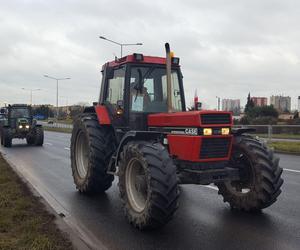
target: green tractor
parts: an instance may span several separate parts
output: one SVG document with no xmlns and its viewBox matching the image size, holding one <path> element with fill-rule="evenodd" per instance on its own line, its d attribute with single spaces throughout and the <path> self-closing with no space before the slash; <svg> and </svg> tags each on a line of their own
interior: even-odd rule
<svg viewBox="0 0 300 250">
<path fill-rule="evenodd" d="M 12 147 L 12 139 L 16 138 L 21 139 L 26 139 L 28 145 L 41 146 L 43 145 L 44 137 L 44 133 L 43 129 L 41 125 L 37 124 L 37 120 L 33 119 L 32 110 L 31 106 L 24 104 L 16 104 L 10 105 L 6 108 L 6 114 L 3 114 L 4 119 L 0 122 L 0 126 L 1 144 L 5 147 Z"/>
</svg>

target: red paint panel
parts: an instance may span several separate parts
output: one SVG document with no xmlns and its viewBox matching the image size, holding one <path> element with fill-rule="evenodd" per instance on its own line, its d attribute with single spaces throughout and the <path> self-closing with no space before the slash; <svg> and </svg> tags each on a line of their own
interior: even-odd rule
<svg viewBox="0 0 300 250">
<path fill-rule="evenodd" d="M 199 136 L 192 136 L 174 135 L 168 134 L 167 137 L 169 145 L 169 152 L 171 155 L 176 157 L 181 160 L 190 161 L 197 161 L 199 158 L 199 152 L 201 145 L 201 137 Z"/>
<path fill-rule="evenodd" d="M 102 125 L 109 125 L 111 124 L 111 120 L 108 112 L 106 107 L 103 105 L 97 105 L 95 108 L 99 123 Z"/>
<path fill-rule="evenodd" d="M 201 120 L 200 118 L 201 114 L 230 114 L 231 117 L 231 112 L 221 111 L 211 111 L 203 110 L 201 111 L 177 112 L 172 113 L 168 113 L 150 114 L 148 117 L 148 126 L 171 127 L 181 126 L 186 127 L 184 126 L 191 127 L 201 127 L 199 126 L 208 127 L 227 127 L 232 125 L 232 118 L 230 124 L 207 124 L 203 125 L 201 124 Z"/>
<path fill-rule="evenodd" d="M 196 127 L 200 126 L 200 118 L 199 111 L 194 111 L 190 112 L 184 112 L 168 113 L 150 114 L 148 117 L 148 126 L 155 126 L 168 127 L 185 126 L 192 127 Z"/>
<path fill-rule="evenodd" d="M 166 58 L 161 57 L 145 56 L 143 61 L 138 61 L 139 64 L 147 63 L 154 64 L 160 64 L 165 65 L 166 63 Z M 132 63 L 137 62 L 134 57 L 133 55 L 129 55 L 122 58 L 121 58 L 117 61 L 113 61 L 109 62 L 109 67 L 114 67 L 127 63 Z"/>
<path fill-rule="evenodd" d="M 170 134 L 168 135 L 167 135 L 169 146 L 169 153 L 173 156 L 181 160 L 195 162 L 203 162 L 224 161 L 229 160 L 231 154 L 232 144 L 232 139 L 229 150 L 228 155 L 227 157 L 219 158 L 200 159 L 200 151 L 202 143 L 202 138 L 204 138 L 204 136 L 194 136 L 178 135 L 174 135 Z M 227 137 L 229 136 L 205 136 L 205 138 L 222 138 Z"/>
</svg>

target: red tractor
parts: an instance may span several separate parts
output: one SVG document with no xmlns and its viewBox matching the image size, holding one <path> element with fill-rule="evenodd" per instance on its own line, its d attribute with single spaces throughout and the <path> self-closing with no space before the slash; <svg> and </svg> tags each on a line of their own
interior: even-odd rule
<svg viewBox="0 0 300 250">
<path fill-rule="evenodd" d="M 279 160 L 265 144 L 245 133 L 252 131 L 248 129 L 233 129 L 231 112 L 198 110 L 186 111 L 183 83 L 179 63 L 179 58 L 173 57 L 168 44 L 166 44 L 166 58 L 147 56 L 140 54 L 129 55 L 105 64 L 102 69 L 103 75 L 99 102 L 88 108 L 75 120 L 71 142 L 71 164 L 74 181 L 78 190 L 83 193 L 103 192 L 110 188 L 115 176 L 119 177 L 118 185 L 126 216 L 131 224 L 140 229 L 157 228 L 167 223 L 172 217 L 178 206 L 179 184 L 199 184 L 203 185 L 214 184 L 218 187 L 219 193 L 232 208 L 249 212 L 263 209 L 274 203 L 281 192 L 281 186 L 283 182 L 281 178 L 282 170 L 279 166 Z"/>
</svg>

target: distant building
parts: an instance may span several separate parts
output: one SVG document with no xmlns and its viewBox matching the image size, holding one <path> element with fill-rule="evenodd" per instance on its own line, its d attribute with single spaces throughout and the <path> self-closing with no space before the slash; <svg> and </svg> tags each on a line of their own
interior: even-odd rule
<svg viewBox="0 0 300 250">
<path fill-rule="evenodd" d="M 239 115 L 240 113 L 240 100 L 238 99 L 223 99 L 222 102 L 222 110 L 225 111 L 229 111 L 233 112 L 234 115 Z"/>
<path fill-rule="evenodd" d="M 290 112 L 291 110 L 291 97 L 287 96 L 271 96 L 270 99 L 270 104 L 274 106 L 274 108 L 278 110 L 278 111 L 282 113 L 283 112 Z"/>
<path fill-rule="evenodd" d="M 255 106 L 267 106 L 267 97 L 251 97 L 251 99 L 253 102 Z"/>
</svg>

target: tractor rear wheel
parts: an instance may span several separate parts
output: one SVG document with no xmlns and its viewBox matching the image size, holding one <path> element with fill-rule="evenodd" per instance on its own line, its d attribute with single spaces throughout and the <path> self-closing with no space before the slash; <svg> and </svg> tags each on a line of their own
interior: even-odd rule
<svg viewBox="0 0 300 250">
<path fill-rule="evenodd" d="M 78 190 L 83 193 L 97 193 L 105 191 L 111 187 L 114 176 L 107 173 L 107 169 L 110 159 L 116 148 L 114 136 L 112 129 L 105 126 L 100 126 L 96 114 L 83 114 L 75 120 L 71 140 L 71 165 L 74 182 Z"/>
<path fill-rule="evenodd" d="M 44 131 L 42 127 L 35 127 L 35 131 L 34 144 L 36 146 L 42 146 L 44 141 Z"/>
<path fill-rule="evenodd" d="M 279 160 L 265 144 L 258 140 L 246 135 L 245 135 L 234 138 L 232 157 L 230 161 L 230 167 L 235 167 L 240 169 L 240 173 L 241 179 L 238 181 L 226 182 L 217 184 L 220 193 L 224 198 L 224 202 L 228 202 L 233 210 L 234 209 L 248 211 L 258 211 L 271 205 L 274 203 L 281 192 L 281 187 L 284 181 L 281 179 L 282 169 L 279 165 Z"/>
<path fill-rule="evenodd" d="M 167 223 L 172 217 L 178 206 L 178 201 L 179 193 L 177 181 L 176 168 L 166 148 L 159 143 L 140 141 L 128 143 L 124 147 L 120 157 L 119 168 L 119 183 L 120 195 L 123 203 L 125 214 L 131 224 L 140 229 L 149 229 L 161 227 Z"/>
<path fill-rule="evenodd" d="M 6 147 L 11 147 L 12 145 L 12 136 L 11 129 L 9 128 L 4 128 L 2 132 L 3 140 L 3 146 Z"/>
</svg>

